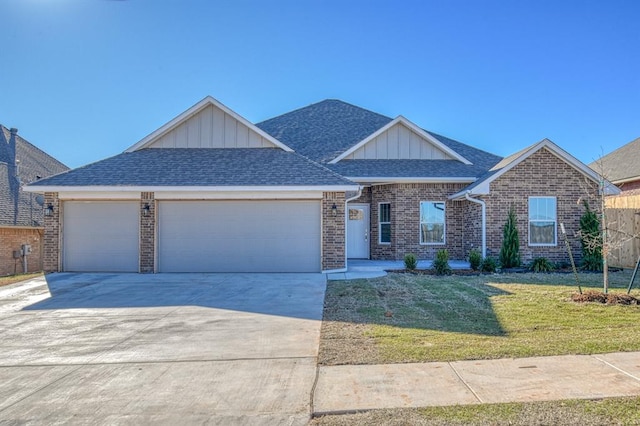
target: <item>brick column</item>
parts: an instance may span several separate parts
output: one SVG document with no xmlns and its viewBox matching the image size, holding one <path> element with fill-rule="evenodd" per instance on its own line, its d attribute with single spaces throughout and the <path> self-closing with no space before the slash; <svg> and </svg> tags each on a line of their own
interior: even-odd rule
<svg viewBox="0 0 640 426">
<path fill-rule="evenodd" d="M 53 193 L 47 192 L 45 195 L 45 202 L 44 206 L 45 212 L 49 205 L 53 206 L 53 211 L 50 216 L 44 215 L 44 244 L 43 267 L 44 272 L 57 272 L 61 270 L 61 258 L 60 253 L 62 249 L 60 242 L 61 238 L 60 234 L 61 230 L 60 220 L 61 216 L 60 212 L 62 205 L 59 201 L 58 197 L 58 193 Z"/>
<path fill-rule="evenodd" d="M 140 240 L 139 263 L 139 269 L 140 273 L 155 273 L 155 235 L 156 213 L 156 206 L 153 192 L 142 192 L 140 203 Z"/>
<path fill-rule="evenodd" d="M 341 192 L 329 192 L 323 193 L 322 208 L 322 270 L 340 269 L 345 267 L 346 242 L 345 237 L 346 228 L 345 225 L 345 193 Z M 333 208 L 334 203 L 336 207 L 335 212 Z"/>
</svg>

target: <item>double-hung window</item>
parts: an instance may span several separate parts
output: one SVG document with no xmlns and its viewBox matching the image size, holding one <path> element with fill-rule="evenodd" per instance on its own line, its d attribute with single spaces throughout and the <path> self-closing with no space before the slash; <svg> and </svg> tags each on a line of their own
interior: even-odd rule
<svg viewBox="0 0 640 426">
<path fill-rule="evenodd" d="M 557 201 L 555 197 L 529 197 L 529 246 L 555 246 L 557 243 Z"/>
<path fill-rule="evenodd" d="M 391 243 L 391 228 L 390 203 L 380 203 L 379 206 L 378 224 L 379 230 L 379 244 L 387 244 Z"/>
<path fill-rule="evenodd" d="M 445 202 L 423 201 L 420 204 L 420 244 L 445 244 Z"/>
</svg>

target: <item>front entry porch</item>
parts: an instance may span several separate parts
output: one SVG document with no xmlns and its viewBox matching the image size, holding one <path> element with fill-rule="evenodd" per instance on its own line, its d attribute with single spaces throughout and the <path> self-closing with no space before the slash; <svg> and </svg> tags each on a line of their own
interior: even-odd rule
<svg viewBox="0 0 640 426">
<path fill-rule="evenodd" d="M 385 270 L 404 269 L 404 261 L 382 260 L 372 260 L 348 259 L 346 272 L 327 274 L 327 280 L 341 280 L 364 279 L 380 277 L 386 275 Z M 470 265 L 468 261 L 464 260 L 450 260 L 449 265 L 453 270 L 460 269 L 470 269 Z M 432 265 L 433 260 L 419 260 L 417 269 L 429 269 Z"/>
</svg>

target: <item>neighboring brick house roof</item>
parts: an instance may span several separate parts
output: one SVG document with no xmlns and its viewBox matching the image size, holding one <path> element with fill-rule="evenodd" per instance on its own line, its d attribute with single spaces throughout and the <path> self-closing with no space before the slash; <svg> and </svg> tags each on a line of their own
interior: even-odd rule
<svg viewBox="0 0 640 426">
<path fill-rule="evenodd" d="M 606 155 L 600 159 L 593 162 L 588 166 L 598 173 L 604 175 L 607 179 L 615 184 L 620 184 L 637 180 L 640 180 L 640 137 Z"/>
<path fill-rule="evenodd" d="M 30 187 L 55 186 L 138 186 L 144 187 L 163 186 L 185 187 L 191 186 L 354 186 L 354 183 L 294 152 L 287 152 L 277 148 L 148 148 L 119 155 L 33 183 Z"/>
<path fill-rule="evenodd" d="M 325 100 L 267 120 L 255 125 L 297 152 L 315 161 L 327 163 L 392 121 L 389 117 L 337 100 Z M 460 167 L 465 165 L 455 160 L 449 160 L 445 163 L 435 160 L 377 160 L 352 162 L 344 161 L 327 166 L 333 170 L 347 176 L 391 176 L 396 177 L 407 176 L 407 170 L 402 167 L 408 167 L 411 171 L 412 177 L 432 177 L 439 172 L 445 173 L 441 177 L 477 177 L 501 160 L 501 157 L 486 152 L 465 144 L 425 130 L 430 135 L 471 162 L 473 167 Z"/>
<path fill-rule="evenodd" d="M 68 170 L 69 168 L 27 141 L 18 134 L 13 134 L 10 130 L 0 124 L 0 226 L 41 226 L 43 218 L 42 206 L 38 203 L 35 194 L 24 192 L 21 187 L 35 181 L 38 177 L 43 178 Z"/>
</svg>

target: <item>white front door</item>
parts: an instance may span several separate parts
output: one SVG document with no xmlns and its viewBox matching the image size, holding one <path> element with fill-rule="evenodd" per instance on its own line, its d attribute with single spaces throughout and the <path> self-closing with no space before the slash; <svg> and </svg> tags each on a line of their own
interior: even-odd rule
<svg viewBox="0 0 640 426">
<path fill-rule="evenodd" d="M 370 223 L 370 207 L 366 204 L 348 204 L 347 213 L 347 258 L 365 259 L 369 259 L 369 245 Z"/>
</svg>

